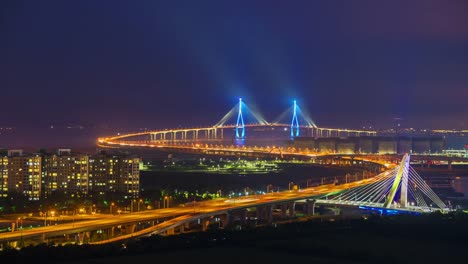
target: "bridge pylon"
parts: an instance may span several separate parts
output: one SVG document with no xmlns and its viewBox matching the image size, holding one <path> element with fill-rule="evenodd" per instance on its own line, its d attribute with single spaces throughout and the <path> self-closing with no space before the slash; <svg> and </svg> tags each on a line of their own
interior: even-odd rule
<svg viewBox="0 0 468 264">
<path fill-rule="evenodd" d="M 296 137 L 298 137 L 300 133 L 300 127 L 297 115 L 297 104 L 296 100 L 294 100 L 293 111 L 293 115 L 291 123 L 290 132 L 290 134 L 291 138 Z"/>
<path fill-rule="evenodd" d="M 244 139 L 245 135 L 245 125 L 242 113 L 242 107 L 243 101 L 242 103 L 242 98 L 239 98 L 238 116 L 237 119 L 235 131 L 236 131 L 236 139 Z"/>
<path fill-rule="evenodd" d="M 407 207 L 408 203 L 407 195 L 408 191 L 408 177 L 410 154 L 405 154 L 402 159 L 398 168 L 397 174 L 395 176 L 394 181 L 386 200 L 384 204 L 384 207 L 388 208 L 392 206 L 395 196 L 400 186 L 400 207 L 405 208 Z"/>
</svg>

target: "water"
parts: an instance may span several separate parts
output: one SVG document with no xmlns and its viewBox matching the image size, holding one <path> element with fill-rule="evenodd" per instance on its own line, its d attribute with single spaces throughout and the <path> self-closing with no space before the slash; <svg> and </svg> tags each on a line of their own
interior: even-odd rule
<svg viewBox="0 0 468 264">
<path fill-rule="evenodd" d="M 211 192 L 215 192 L 220 189 L 227 191 L 238 191 L 247 188 L 255 190 L 266 190 L 266 186 L 271 184 L 275 189 L 284 190 L 289 188 L 289 183 L 293 182 L 303 188 L 321 183 L 322 179 L 327 183 L 332 182 L 335 177 L 343 178 L 346 173 L 348 173 L 350 168 L 329 168 L 312 165 L 302 165 L 296 164 L 292 166 L 288 165 L 281 165 L 280 171 L 261 173 L 229 174 L 222 173 L 184 172 L 158 171 L 141 171 L 141 184 L 146 190 L 169 189 L 175 189 L 192 191 L 196 190 L 200 191 L 207 190 Z M 354 168 L 353 172 L 359 171 Z"/>
</svg>

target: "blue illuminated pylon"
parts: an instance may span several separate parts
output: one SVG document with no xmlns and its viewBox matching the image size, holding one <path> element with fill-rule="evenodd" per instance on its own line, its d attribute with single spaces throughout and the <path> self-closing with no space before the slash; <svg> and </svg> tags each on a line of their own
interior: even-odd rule
<svg viewBox="0 0 468 264">
<path fill-rule="evenodd" d="M 297 116 L 297 105 L 295 100 L 294 99 L 293 114 L 291 125 L 290 134 L 291 132 L 291 137 L 298 137 L 300 133 L 300 129 L 299 122 Z"/>
<path fill-rule="evenodd" d="M 239 98 L 239 105 L 238 116 L 236 126 L 236 138 L 239 139 L 244 139 L 245 135 L 245 126 L 242 113 L 242 98 Z M 241 130 L 241 132 L 238 131 Z"/>
</svg>

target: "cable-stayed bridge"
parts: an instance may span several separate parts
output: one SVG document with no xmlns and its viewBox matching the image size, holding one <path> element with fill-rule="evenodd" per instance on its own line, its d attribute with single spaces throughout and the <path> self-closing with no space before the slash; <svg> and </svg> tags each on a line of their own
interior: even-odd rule
<svg viewBox="0 0 468 264">
<path fill-rule="evenodd" d="M 307 113 L 301 109 L 296 100 L 291 106 L 271 122 L 268 122 L 261 114 L 250 107 L 240 98 L 237 104 L 224 115 L 217 123 L 212 126 L 202 127 L 194 127 L 151 130 L 146 131 L 99 138 L 98 141 L 101 146 L 130 146 L 133 144 L 141 145 L 142 141 L 149 146 L 154 145 L 164 146 L 198 142 L 222 142 L 227 140 L 234 139 L 240 143 L 245 139 L 250 137 L 248 128 L 265 131 L 277 131 L 287 135 L 288 138 L 293 138 L 305 135 L 314 137 L 353 136 L 375 136 L 377 132 L 372 130 L 359 130 L 336 128 L 325 128 L 317 126 Z"/>
<path fill-rule="evenodd" d="M 253 107 L 249 107 L 241 98 L 238 103 L 233 107 L 213 126 L 151 130 L 146 130 L 142 132 L 119 134 L 111 136 L 97 138 L 97 145 L 106 148 L 151 148 L 170 151 L 230 156 L 261 157 L 300 157 L 309 159 L 317 156 L 326 157 L 333 156 L 342 157 L 343 154 L 336 153 L 330 150 L 317 150 L 284 145 L 287 140 L 305 136 L 317 138 L 357 136 L 376 136 L 377 132 L 369 130 L 358 130 L 318 127 L 306 112 L 302 110 L 296 101 L 273 121 L 269 122 L 257 111 Z M 435 161 L 447 162 L 450 171 L 454 162 L 468 162 L 467 158 L 445 156 L 440 154 L 413 153 L 413 160 L 418 162 Z M 379 164 L 396 163 L 401 154 L 348 153 L 343 155 L 353 158 L 359 158 L 377 161 Z M 266 135 L 272 131 L 280 131 L 282 138 L 273 138 Z M 259 133 L 250 143 L 249 133 Z"/>
<path fill-rule="evenodd" d="M 329 193 L 319 198 L 318 203 L 326 204 L 359 206 L 363 208 L 367 207 L 380 210 L 399 210 L 421 212 L 428 212 L 436 209 L 441 210 L 446 210 L 447 206 L 421 177 L 410 165 L 410 154 L 405 154 L 401 160 L 400 165 L 375 177 L 375 182 L 370 184 L 361 186 L 354 188 Z"/>
</svg>

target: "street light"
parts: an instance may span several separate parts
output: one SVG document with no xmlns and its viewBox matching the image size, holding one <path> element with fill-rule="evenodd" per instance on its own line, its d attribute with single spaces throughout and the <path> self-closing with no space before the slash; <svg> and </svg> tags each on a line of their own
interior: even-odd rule
<svg viewBox="0 0 468 264">
<path fill-rule="evenodd" d="M 144 202 L 143 201 L 142 199 L 139 199 L 139 201 L 137 205 L 137 212 L 141 211 L 140 210 L 140 203 Z"/>
<path fill-rule="evenodd" d="M 163 204 L 163 208 L 169 208 L 169 198 L 166 194 L 166 196 L 164 196 Z"/>
<path fill-rule="evenodd" d="M 113 201 L 110 205 L 110 214 L 112 214 L 112 211 L 113 207 L 115 204 Z"/>
</svg>

